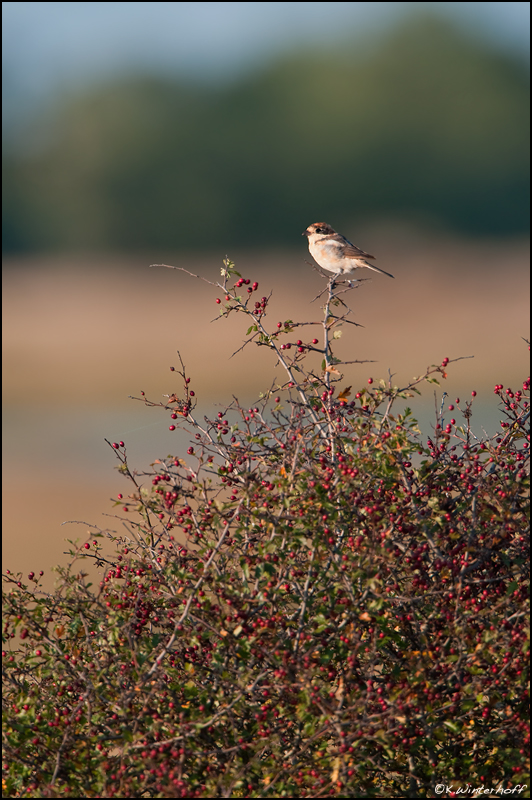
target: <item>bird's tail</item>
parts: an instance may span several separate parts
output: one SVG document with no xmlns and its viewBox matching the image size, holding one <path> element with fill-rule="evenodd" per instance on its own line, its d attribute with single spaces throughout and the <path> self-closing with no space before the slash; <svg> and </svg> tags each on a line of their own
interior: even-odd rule
<svg viewBox="0 0 532 800">
<path fill-rule="evenodd" d="M 364 261 L 364 265 L 368 268 L 372 270 L 386 275 L 392 278 L 394 278 L 395 277 L 391 274 L 371 264 L 366 261 Z"/>
</svg>

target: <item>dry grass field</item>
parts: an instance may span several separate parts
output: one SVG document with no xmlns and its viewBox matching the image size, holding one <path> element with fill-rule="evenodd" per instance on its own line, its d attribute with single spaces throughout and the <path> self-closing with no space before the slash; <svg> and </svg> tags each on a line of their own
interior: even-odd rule
<svg viewBox="0 0 532 800">
<path fill-rule="evenodd" d="M 85 537 L 86 527 L 61 527 L 62 521 L 72 519 L 109 525 L 102 512 L 112 512 L 109 498 L 127 487 L 113 469 L 115 462 L 103 439 L 125 439 L 133 463 L 143 467 L 160 455 L 179 452 L 183 440 L 169 433 L 167 417 L 127 399 L 143 390 L 154 400 L 181 388 L 169 366 L 177 364 L 176 350 L 181 351 L 201 409 L 206 413 L 236 395 L 248 405 L 281 374 L 269 352 L 252 346 L 229 358 L 245 339 L 246 321 L 237 317 L 211 322 L 219 312 L 214 299 L 221 293 L 178 271 L 146 268 L 157 257 L 64 257 L 6 261 L 4 272 L 4 566 L 14 570 L 45 569 L 62 560 L 65 537 Z M 346 370 L 345 384 L 362 385 L 370 378 L 386 377 L 390 368 L 399 385 L 445 357 L 476 356 L 450 367 L 446 389 L 453 398 L 477 390 L 479 403 L 493 403 L 493 383 L 516 386 L 524 377 L 528 354 L 520 337 L 528 337 L 529 301 L 528 244 L 522 241 L 504 242 L 416 239 L 404 237 L 398 242 L 389 237 L 377 249 L 362 241 L 358 244 L 378 253 L 377 264 L 396 275 L 395 281 L 369 271 L 361 276 L 371 278 L 349 295 L 359 329 L 347 325 L 338 352 L 345 359 L 373 359 L 377 363 L 356 365 Z M 311 302 L 325 282 L 306 262 L 305 247 L 291 253 L 230 253 L 242 275 L 260 282 L 259 296 L 273 291 L 267 322 L 274 328 L 278 320 L 320 320 L 319 301 Z M 166 261 L 218 281 L 222 254 L 166 257 Z M 427 387 L 425 402 L 434 406 L 434 398 Z"/>
</svg>

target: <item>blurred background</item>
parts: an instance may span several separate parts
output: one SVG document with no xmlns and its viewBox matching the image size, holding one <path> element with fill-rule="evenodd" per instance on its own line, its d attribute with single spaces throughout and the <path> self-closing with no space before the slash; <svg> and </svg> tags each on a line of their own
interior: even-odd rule
<svg viewBox="0 0 532 800">
<path fill-rule="evenodd" d="M 318 320 L 319 302 L 312 303 L 325 281 L 311 266 L 302 231 L 314 221 L 326 221 L 376 257 L 376 263 L 395 275 L 394 283 L 376 273 L 351 295 L 355 318 L 363 327 L 344 332 L 340 356 L 376 361 L 347 369 L 345 383 L 357 387 L 392 373 L 400 386 L 445 357 L 476 356 L 451 366 L 445 388 L 451 402 L 477 391 L 474 428 L 495 433 L 500 417 L 493 394 L 494 383 L 519 387 L 527 370 L 529 219 L 529 4 L 523 2 L 391 3 L 165 3 L 5 2 L 3 7 L 4 495 L 4 562 L 12 570 L 44 569 L 51 585 L 50 567 L 62 560 L 65 536 L 86 538 L 87 526 L 60 526 L 67 519 L 121 529 L 109 500 L 128 488 L 104 439 L 126 441 L 130 463 L 141 469 L 167 453 L 183 456 L 187 438 L 168 431 L 168 417 L 127 398 L 143 391 L 154 401 L 181 388 L 170 366 L 177 366 L 179 349 L 197 395 L 199 414 L 214 414 L 235 395 L 250 405 L 280 372 L 267 352 L 247 350 L 230 359 L 245 337 L 244 321 L 210 321 L 217 316 L 216 291 L 174 270 L 148 269 L 153 262 L 181 266 L 216 282 L 226 253 L 244 276 L 260 282 L 259 296 L 273 291 L 269 325 L 285 319 Z M 426 437 L 431 432 L 436 398 L 427 388 L 414 406 Z"/>
</svg>

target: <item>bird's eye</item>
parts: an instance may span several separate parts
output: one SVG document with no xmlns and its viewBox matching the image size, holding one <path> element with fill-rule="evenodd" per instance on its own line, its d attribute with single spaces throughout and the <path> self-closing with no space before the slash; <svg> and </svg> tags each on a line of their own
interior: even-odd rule
<svg viewBox="0 0 532 800">
<path fill-rule="evenodd" d="M 317 227 L 316 230 L 317 233 L 323 233 L 324 231 L 325 230 L 321 227 Z"/>
</svg>

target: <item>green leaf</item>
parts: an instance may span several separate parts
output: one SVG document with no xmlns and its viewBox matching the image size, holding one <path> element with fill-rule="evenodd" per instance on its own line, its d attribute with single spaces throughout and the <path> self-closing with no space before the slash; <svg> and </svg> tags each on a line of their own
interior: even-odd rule
<svg viewBox="0 0 532 800">
<path fill-rule="evenodd" d="M 199 693 L 199 689 L 198 688 L 193 680 L 188 680 L 183 689 L 183 693 L 187 699 L 191 699 L 197 697 Z M 194 672 L 194 667 L 193 670 Z"/>
<path fill-rule="evenodd" d="M 329 626 L 329 620 L 325 618 L 324 614 L 317 614 L 314 618 L 315 632 L 319 633 Z"/>
<path fill-rule="evenodd" d="M 454 722 L 450 720 L 444 720 L 444 725 L 449 728 L 452 732 L 457 734 L 460 733 L 461 729 L 459 725 L 458 725 Z"/>
</svg>

